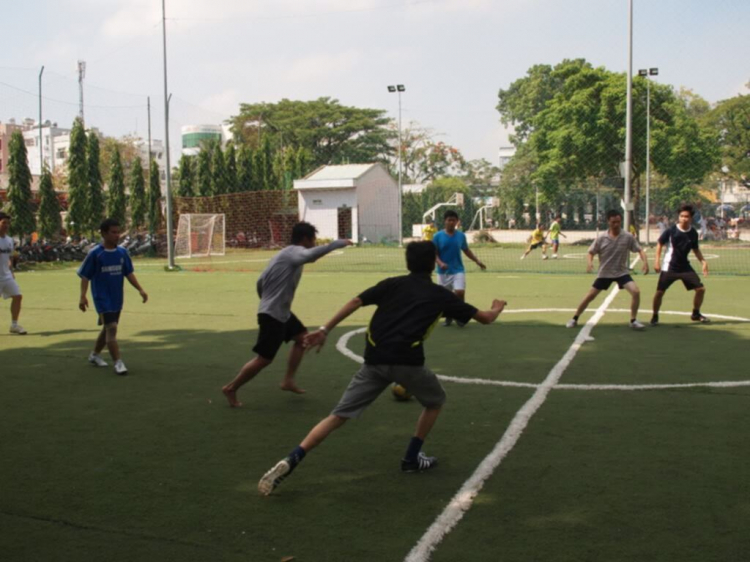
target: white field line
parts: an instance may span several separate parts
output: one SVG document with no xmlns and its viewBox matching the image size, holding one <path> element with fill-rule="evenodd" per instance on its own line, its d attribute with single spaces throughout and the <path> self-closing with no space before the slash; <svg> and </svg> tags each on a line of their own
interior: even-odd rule
<svg viewBox="0 0 750 562">
<path fill-rule="evenodd" d="M 475 470 L 471 477 L 465 482 L 447 506 L 406 557 L 404 562 L 427 562 L 435 548 L 462 518 L 485 483 L 519 440 L 531 419 L 546 400 L 547 396 L 559 381 L 562 375 L 585 342 L 590 340 L 590 334 L 618 293 L 619 289 L 616 284 L 604 301 L 579 332 L 570 348 L 553 368 L 531 397 L 516 414 L 500 440 Z M 632 262 L 631 267 L 635 266 L 639 258 Z"/>
<path fill-rule="evenodd" d="M 622 385 L 606 384 L 596 385 L 574 384 L 557 384 L 554 389 L 571 390 L 589 390 L 604 391 L 608 390 L 629 391 L 664 390 L 674 389 L 711 387 L 722 388 L 743 387 L 750 386 L 750 380 L 742 381 L 725 381 L 690 383 L 658 384 L 636 385 Z"/>
</svg>

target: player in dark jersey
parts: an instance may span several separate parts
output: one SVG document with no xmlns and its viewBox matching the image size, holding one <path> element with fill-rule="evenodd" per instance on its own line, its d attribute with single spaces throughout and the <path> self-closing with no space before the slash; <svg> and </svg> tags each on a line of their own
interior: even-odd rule
<svg viewBox="0 0 750 562">
<path fill-rule="evenodd" d="M 655 327 L 659 322 L 659 312 L 665 292 L 675 281 L 681 280 L 687 291 L 695 290 L 691 320 L 702 323 L 708 323 L 709 319 L 702 315 L 700 310 L 705 294 L 705 288 L 698 275 L 691 266 L 688 258 L 691 250 L 702 264 L 702 272 L 705 277 L 709 274 L 708 265 L 699 248 L 699 236 L 697 232 L 692 226 L 692 222 L 695 212 L 692 205 L 682 205 L 679 210 L 678 222 L 664 231 L 658 239 L 654 268 L 657 273 L 661 271 L 653 303 L 653 314 L 650 324 Z M 664 258 L 662 263 L 662 249 L 667 248 Z"/>
</svg>

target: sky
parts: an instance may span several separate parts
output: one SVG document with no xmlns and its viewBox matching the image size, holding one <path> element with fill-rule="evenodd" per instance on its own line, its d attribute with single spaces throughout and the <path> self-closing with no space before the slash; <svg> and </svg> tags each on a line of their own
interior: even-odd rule
<svg viewBox="0 0 750 562">
<path fill-rule="evenodd" d="M 434 132 L 435 138 L 459 148 L 467 159 L 484 158 L 496 164 L 498 147 L 507 144 L 507 134 L 496 110 L 498 92 L 523 76 L 533 64 L 557 64 L 567 58 L 581 58 L 619 73 L 627 70 L 628 0 L 166 0 L 168 90 L 172 95 L 169 132 L 174 164 L 179 151 L 181 125 L 217 124 L 238 113 L 240 103 L 275 102 L 281 99 L 309 100 L 327 96 L 347 105 L 385 110 L 394 119 L 398 117 L 398 95 L 388 93 L 387 85 L 403 84 L 407 89 L 401 97 L 403 126 L 413 122 Z M 146 138 L 148 129 L 147 96 L 151 103 L 152 138 L 165 138 L 161 0 L 4 0 L 0 56 L 0 122 L 39 116 L 38 83 L 42 65 L 43 117 L 68 128 L 79 110 L 77 60 L 85 60 L 84 99 L 86 123 L 111 136 L 132 134 Z M 750 2 L 744 0 L 634 0 L 633 68 L 659 67 L 658 82 L 691 89 L 713 103 L 740 94 L 750 94 L 750 36 L 745 25 L 750 19 Z"/>
</svg>

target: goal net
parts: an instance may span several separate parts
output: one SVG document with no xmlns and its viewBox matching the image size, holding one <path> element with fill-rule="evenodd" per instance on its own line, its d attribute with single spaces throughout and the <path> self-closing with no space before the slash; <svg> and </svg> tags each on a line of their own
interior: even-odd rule
<svg viewBox="0 0 750 562">
<path fill-rule="evenodd" d="M 179 215 L 179 219 L 175 244 L 175 256 L 179 258 L 202 257 L 225 254 L 225 214 L 192 214 L 188 213 Z"/>
</svg>

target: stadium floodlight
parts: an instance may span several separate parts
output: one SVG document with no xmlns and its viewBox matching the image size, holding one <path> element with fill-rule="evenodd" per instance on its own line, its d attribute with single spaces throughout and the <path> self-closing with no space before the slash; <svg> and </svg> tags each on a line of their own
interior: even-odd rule
<svg viewBox="0 0 750 562">
<path fill-rule="evenodd" d="M 646 78 L 647 86 L 647 127 L 646 160 L 646 244 L 650 245 L 650 81 L 649 76 L 658 76 L 659 69 L 655 67 L 647 69 L 639 69 L 638 75 Z"/>
<path fill-rule="evenodd" d="M 398 93 L 399 112 L 398 115 L 398 238 L 400 248 L 403 244 L 403 234 L 402 217 L 403 213 L 402 204 L 402 137 L 401 100 L 401 93 L 405 91 L 405 86 L 401 84 L 395 86 L 391 85 L 388 86 L 388 93 Z"/>
</svg>

